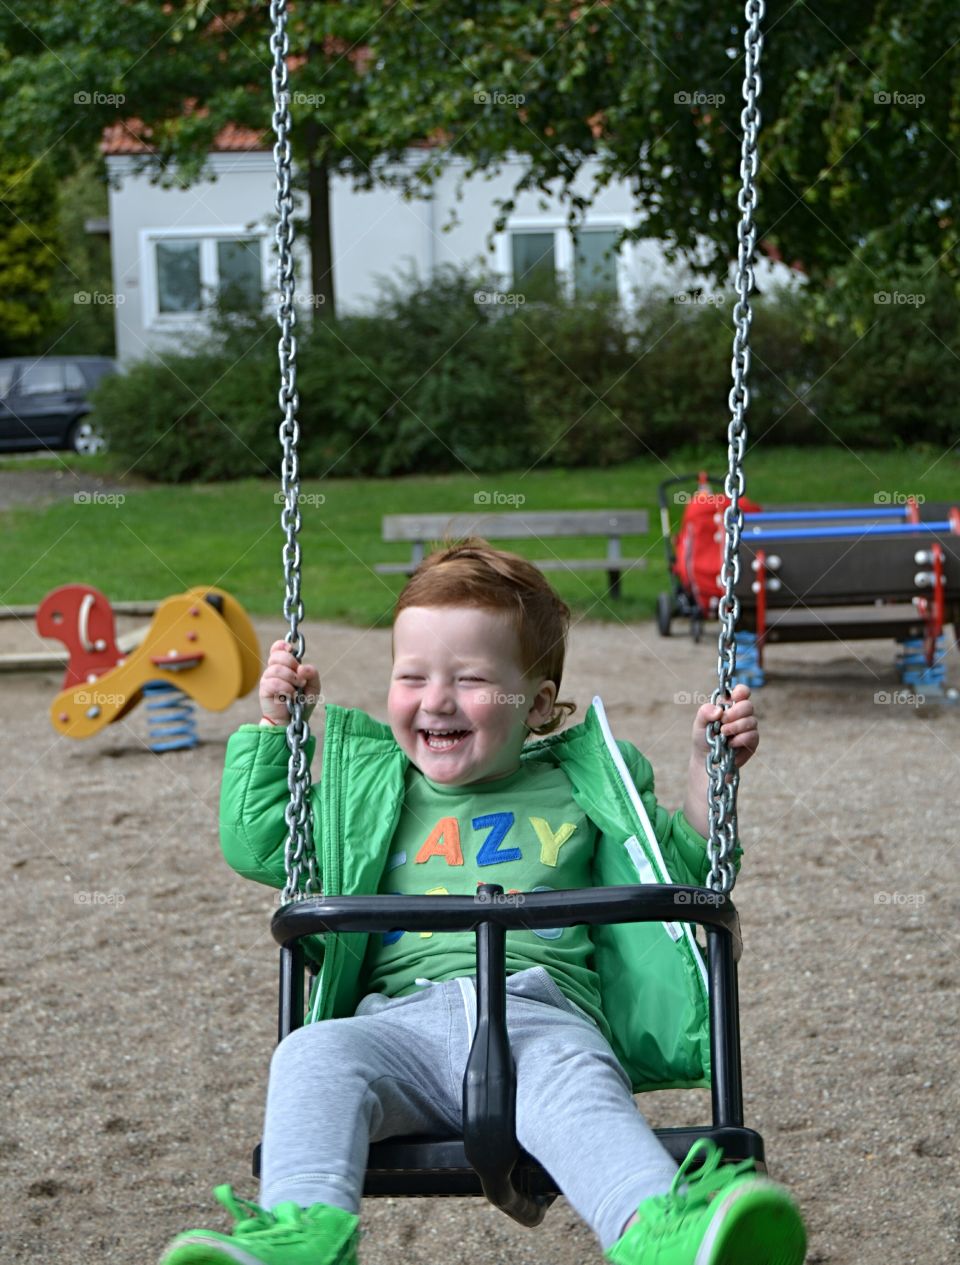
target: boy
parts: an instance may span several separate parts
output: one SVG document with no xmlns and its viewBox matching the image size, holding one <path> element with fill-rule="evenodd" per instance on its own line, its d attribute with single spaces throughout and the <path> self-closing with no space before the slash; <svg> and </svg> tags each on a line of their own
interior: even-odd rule
<svg viewBox="0 0 960 1265">
<path fill-rule="evenodd" d="M 655 803 L 650 768 L 632 745 L 614 741 L 597 698 L 585 723 L 525 749 L 527 736 L 554 734 L 574 705 L 558 700 L 570 612 L 533 564 L 474 538 L 435 552 L 420 565 L 397 600 L 387 727 L 358 711 L 327 707 L 323 778 L 314 791 L 315 835 L 325 892 L 466 893 L 490 879 L 513 891 L 584 887 L 599 882 L 676 881 L 702 883 L 706 873 L 706 727 L 722 710 L 707 704 L 697 712 L 684 810 L 671 818 Z M 507 934 L 507 1021 L 517 1072 L 516 1134 L 521 1145 L 542 1163 L 618 1265 L 800 1265 L 806 1240 L 798 1211 L 786 1192 L 755 1175 L 750 1164 L 722 1167 L 712 1143 L 699 1142 L 679 1170 L 636 1108 L 631 1087 L 694 1081 L 701 1076 L 705 1020 L 699 951 L 681 924 L 636 925 L 625 930 L 579 927 Z M 272 1059 L 263 1141 L 260 1206 L 236 1199 L 228 1186 L 214 1192 L 237 1219 L 233 1232 L 191 1231 L 174 1240 L 161 1265 L 353 1265 L 368 1143 L 397 1134 L 459 1132 L 463 1073 L 476 1017 L 474 935 L 397 933 L 332 937 L 326 945 L 309 1023 L 280 1043 Z M 287 787 L 286 696 L 297 687 L 309 698 L 319 695 L 319 675 L 276 642 L 261 682 L 262 721 L 231 736 L 222 794 L 221 839 L 228 862 L 246 876 L 282 886 Z M 749 690 L 738 686 L 726 708 L 724 730 L 742 765 L 760 740 Z M 624 1005 L 616 989 L 623 972 L 633 971 Z M 622 944 L 641 947 L 618 958 Z"/>
</svg>

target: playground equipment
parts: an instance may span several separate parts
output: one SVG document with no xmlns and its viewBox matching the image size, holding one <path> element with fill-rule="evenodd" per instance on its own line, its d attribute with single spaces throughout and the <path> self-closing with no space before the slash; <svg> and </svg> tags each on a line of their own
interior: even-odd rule
<svg viewBox="0 0 960 1265">
<path fill-rule="evenodd" d="M 483 1195 L 523 1225 L 536 1225 L 558 1192 L 549 1174 L 519 1148 L 515 1132 L 515 1071 L 506 1028 L 505 935 L 508 927 L 661 921 L 701 924 L 706 928 L 710 1011 L 710 1071 L 714 1122 L 709 1127 L 659 1130 L 659 1137 L 676 1154 L 684 1155 L 696 1138 L 711 1137 L 723 1147 L 726 1160 L 763 1159 L 763 1138 L 743 1125 L 736 961 L 740 950 L 738 916 L 729 896 L 735 883 L 736 799 L 740 773 L 718 722 L 710 727 L 708 814 L 709 891 L 654 884 L 533 894 L 521 909 L 496 902 L 500 887 L 485 884 L 487 900 L 465 897 L 317 896 L 317 869 L 312 827 L 305 699 L 298 694 L 289 699 L 287 839 L 283 850 L 287 881 L 270 929 L 281 946 L 279 1039 L 303 1024 L 306 960 L 303 938 L 324 934 L 326 956 L 344 952 L 343 933 L 399 929 L 444 932 L 469 929 L 477 934 L 477 1025 L 465 1075 L 462 1138 L 393 1138 L 370 1146 L 364 1193 L 372 1195 Z M 746 432 L 747 384 L 755 228 L 759 75 L 763 0 L 747 0 L 739 236 L 728 450 L 726 533 L 721 563 L 722 587 L 716 702 L 729 698 L 736 667 L 735 616 Z M 298 443 L 290 126 L 286 0 L 271 0 L 278 263 L 278 298 L 282 471 L 286 640 L 297 660 L 303 662 Z"/>
<path fill-rule="evenodd" d="M 762 508 L 741 498 L 745 516 L 740 548 L 740 575 L 735 590 L 741 606 L 741 626 L 737 633 L 737 679 L 755 688 L 764 685 L 763 654 L 766 644 L 825 640 L 894 639 L 899 645 L 897 666 L 903 683 L 930 701 L 954 697 L 945 684 L 945 624 L 960 624 L 960 507 L 949 505 L 923 505 L 909 498 L 900 506 L 819 506 Z M 673 616 L 689 617 L 694 640 L 700 639 L 704 620 L 715 616 L 719 595 L 718 575 L 725 497 L 711 492 L 718 480 L 701 471 L 696 492 L 688 496 L 679 533 L 670 537 L 668 490 L 695 477 L 680 476 L 660 484 L 659 505 L 674 593 L 658 595 L 658 628 L 667 637 Z"/>
<path fill-rule="evenodd" d="M 715 619 L 723 590 L 719 582 L 723 532 L 720 526 L 729 499 L 712 489 L 722 487 L 723 480 L 702 471 L 697 475 L 682 475 L 663 481 L 657 490 L 661 525 L 672 591 L 658 594 L 657 609 L 658 630 L 663 637 L 670 636 L 673 617 L 689 618 L 691 637 L 699 644 L 706 619 Z M 679 531 L 673 537 L 668 492 L 680 485 L 690 486 L 697 479 L 696 492 L 681 491 L 672 495 L 685 504 Z M 741 496 L 739 502 L 744 514 L 759 510 L 759 506 Z"/>
<path fill-rule="evenodd" d="M 739 679 L 756 686 L 764 685 L 763 654 L 767 644 L 825 640 L 892 639 L 899 643 L 897 666 L 902 682 L 927 701 L 955 698 L 945 685 L 945 624 L 960 625 L 960 508 L 951 505 L 923 506 L 910 499 L 902 506 L 771 510 L 750 514 L 744 523 L 737 594 L 741 603 L 742 627 L 738 634 Z"/>
<path fill-rule="evenodd" d="M 121 653 L 114 636 L 113 612 L 105 595 L 85 585 L 68 585 L 48 595 L 36 613 L 39 633 L 64 641 L 70 656 L 62 689 L 49 708 L 54 729 L 65 736 L 85 739 L 131 711 L 147 692 L 151 749 L 161 751 L 193 746 L 197 742 L 191 699 L 212 710 L 222 710 L 256 686 L 260 670 L 260 652 L 255 632 L 241 605 L 224 590 L 200 585 L 159 604 L 151 624 L 140 634 L 136 648 Z"/>
</svg>

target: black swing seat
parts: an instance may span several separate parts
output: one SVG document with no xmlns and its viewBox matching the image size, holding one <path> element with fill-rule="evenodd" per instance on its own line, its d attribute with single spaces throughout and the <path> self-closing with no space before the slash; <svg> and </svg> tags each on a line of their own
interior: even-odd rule
<svg viewBox="0 0 960 1265">
<path fill-rule="evenodd" d="M 370 1144 L 364 1196 L 484 1196 L 523 1225 L 536 1225 L 560 1191 L 548 1172 L 518 1145 L 515 1135 L 515 1073 L 506 1030 L 505 937 L 507 930 L 639 921 L 690 922 L 706 927 L 711 1049 L 713 1125 L 655 1130 L 658 1137 L 678 1163 L 699 1138 L 709 1138 L 722 1148 L 727 1162 L 751 1159 L 764 1168 L 764 1142 L 758 1133 L 743 1126 L 736 964 L 741 952 L 738 915 L 729 897 L 701 889 L 674 885 L 644 885 L 597 888 L 525 894 L 523 903 L 496 903 L 502 887 L 483 883 L 475 896 L 379 896 L 317 897 L 296 900 L 276 911 L 270 929 L 281 946 L 280 1041 L 303 1022 L 304 1006 L 304 960 L 301 937 L 331 932 L 444 931 L 473 930 L 477 937 L 477 1027 L 464 1078 L 463 1138 L 416 1135 Z M 259 1176 L 260 1146 L 252 1159 L 254 1176 Z"/>
</svg>

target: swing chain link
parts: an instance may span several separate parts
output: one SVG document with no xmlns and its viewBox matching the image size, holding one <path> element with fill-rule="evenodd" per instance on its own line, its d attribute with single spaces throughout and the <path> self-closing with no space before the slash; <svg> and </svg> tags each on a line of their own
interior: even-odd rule
<svg viewBox="0 0 960 1265">
<path fill-rule="evenodd" d="M 731 368 L 733 385 L 728 397 L 731 419 L 728 429 L 728 470 L 723 488 L 730 502 L 724 513 L 724 548 L 720 579 L 724 592 L 719 602 L 718 685 L 710 700 L 715 704 L 729 696 L 736 671 L 736 625 L 741 607 L 734 591 L 740 576 L 739 550 L 744 518 L 739 501 L 745 490 L 743 466 L 747 433 L 745 419 L 749 403 L 748 377 L 750 362 L 749 338 L 752 319 L 749 295 L 754 287 L 755 224 L 752 217 L 757 204 L 758 136 L 761 118 L 757 102 L 762 85 L 758 67 L 764 40 L 759 27 L 765 11 L 764 0 L 746 0 L 746 19 L 741 151 L 738 244 L 736 287 L 738 296 L 733 315 L 735 327 Z M 740 780 L 733 750 L 721 732 L 722 720 L 711 723 L 707 731 L 709 750 L 706 760 L 708 779 L 708 851 L 711 866 L 706 884 L 715 892 L 730 893 L 736 881 L 734 854 L 737 838 L 737 794 Z"/>
<path fill-rule="evenodd" d="M 289 53 L 286 0 L 270 0 L 273 103 L 272 126 L 276 136 L 273 152 L 276 172 L 276 193 L 278 268 L 277 272 L 280 382 L 279 403 L 283 418 L 278 431 L 283 450 L 281 473 L 282 502 L 281 525 L 285 538 L 282 557 L 285 583 L 284 616 L 290 624 L 285 640 L 299 663 L 304 659 L 304 638 L 299 626 L 304 616 L 301 594 L 301 553 L 298 537 L 301 526 L 298 445 L 300 431 L 297 416 L 299 399 L 296 382 L 296 355 L 293 246 L 293 199 L 291 189 L 290 98 L 287 60 Z M 289 756 L 287 780 L 290 798 L 284 814 L 288 832 L 284 847 L 285 884 L 280 898 L 283 904 L 318 891 L 310 798 L 311 780 L 307 749 L 310 732 L 304 712 L 304 698 L 299 688 L 287 701 L 289 717 L 286 733 Z"/>
</svg>

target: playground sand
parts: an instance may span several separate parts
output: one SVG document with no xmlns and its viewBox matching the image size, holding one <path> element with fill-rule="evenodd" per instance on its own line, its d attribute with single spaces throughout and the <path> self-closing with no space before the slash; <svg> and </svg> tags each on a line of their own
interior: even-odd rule
<svg viewBox="0 0 960 1265">
<path fill-rule="evenodd" d="M 251 1198 L 250 1152 L 260 1133 L 266 1070 L 275 1034 L 276 950 L 267 930 L 274 897 L 226 868 L 217 845 L 217 803 L 225 742 L 238 723 L 258 716 L 253 696 L 220 713 L 199 715 L 200 748 L 159 758 L 147 751 L 144 709 L 84 744 L 56 737 L 46 715 L 61 676 L 51 673 L 0 677 L 5 725 L 0 800 L 6 904 L 0 996 L 4 1018 L 4 1114 L 0 1132 L 3 1208 L 0 1262 L 145 1265 L 180 1228 L 227 1225 L 209 1190 L 224 1181 Z M 757 696 L 763 741 L 742 782 L 741 830 L 747 856 L 736 894 L 746 945 L 740 972 L 746 1121 L 764 1134 L 771 1173 L 795 1192 L 810 1226 L 809 1262 L 862 1265 L 944 1262 L 960 1259 L 960 1205 L 957 1194 L 960 1046 L 957 1039 L 960 919 L 956 809 L 960 712 L 887 701 L 897 689 L 889 642 L 773 648 L 769 654 L 770 684 Z M 565 692 L 585 708 L 594 692 L 604 697 L 616 735 L 636 742 L 652 758 L 663 803 L 680 803 L 696 692 L 711 689 L 715 646 L 657 637 L 654 627 L 581 623 L 573 630 Z M 370 1200 L 364 1206 L 364 1265 L 578 1265 L 603 1259 L 592 1235 L 565 1201 L 555 1203 L 539 1231 L 524 1230 L 478 1200 Z M 308 624 L 306 640 L 328 698 L 383 716 L 390 634 Z M 699 1123 L 709 1118 L 706 1092 L 653 1094 L 641 1104 L 653 1124 Z M 42 648 L 27 626 L 0 623 L 0 652 Z M 283 634 L 279 621 L 257 621 L 263 645 Z"/>
</svg>

